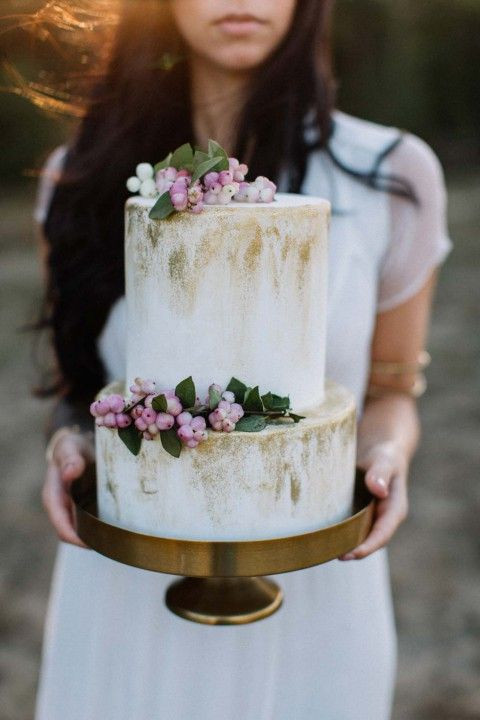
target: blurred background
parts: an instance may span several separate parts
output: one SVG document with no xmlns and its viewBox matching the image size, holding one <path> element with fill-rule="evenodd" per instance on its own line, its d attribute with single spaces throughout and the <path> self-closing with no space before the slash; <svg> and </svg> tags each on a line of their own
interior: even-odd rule
<svg viewBox="0 0 480 720">
<path fill-rule="evenodd" d="M 440 156 L 446 175 L 449 194 L 449 230 L 455 246 L 440 274 L 428 347 L 433 359 L 427 375 L 430 386 L 418 403 L 423 425 L 422 443 L 410 469 L 411 515 L 392 542 L 390 554 L 399 637 L 399 674 L 394 720 L 478 720 L 480 716 L 480 484 L 478 480 L 480 464 L 480 336 L 479 327 L 480 287 L 480 1 L 474 0 L 337 0 L 334 24 L 334 50 L 338 83 L 338 107 L 346 112 L 381 123 L 401 127 L 422 136 Z M 49 402 L 32 399 L 28 392 L 38 379 L 34 365 L 32 336 L 23 327 L 35 317 L 43 293 L 31 216 L 39 169 L 48 152 L 67 138 L 74 121 L 45 108 L 44 91 L 53 73 L 70 60 L 63 47 L 54 53 L 48 24 L 34 39 L 23 29 L 10 29 L 18 20 L 7 15 L 36 11 L 45 4 L 31 0 L 2 0 L 0 50 L 3 63 L 0 78 L 0 213 L 2 230 L 0 240 L 0 393 L 3 406 L 0 448 L 3 471 L 0 510 L 0 540 L 3 556 L 0 574 L 0 720 L 27 720 L 32 717 L 41 648 L 42 633 L 56 541 L 41 507 L 40 490 L 43 478 L 43 427 L 50 409 Z M 60 16 L 69 10 L 68 0 L 48 3 Z"/>
</svg>

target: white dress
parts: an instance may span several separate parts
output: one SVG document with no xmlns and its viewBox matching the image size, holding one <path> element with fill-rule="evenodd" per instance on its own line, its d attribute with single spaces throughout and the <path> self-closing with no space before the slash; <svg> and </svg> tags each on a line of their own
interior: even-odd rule
<svg viewBox="0 0 480 720">
<path fill-rule="evenodd" d="M 235 627 L 197 625 L 174 616 L 164 605 L 164 592 L 174 577 L 127 567 L 90 551 L 59 542 L 46 621 L 35 720 L 387 720 L 390 716 L 396 669 L 396 640 L 386 550 L 381 550 L 361 561 L 333 562 L 305 570 L 274 576 L 286 592 L 283 607 L 272 617 L 250 625 Z M 302 193 L 328 197 L 334 206 L 330 237 L 327 338 L 327 376 L 351 388 L 356 397 L 359 417 L 369 370 L 369 348 L 377 312 L 391 309 L 418 292 L 432 269 L 444 260 L 452 246 L 446 226 L 446 195 L 442 168 L 431 147 L 409 132 L 379 169 L 408 177 L 421 199 L 421 208 L 386 193 L 367 187 L 337 168 L 323 150 L 310 151 Z M 343 162 L 357 168 L 370 169 L 379 153 L 396 138 L 399 130 L 356 118 L 336 110 L 332 147 Z M 98 346 L 110 378 L 124 377 L 124 298 L 113 306 Z M 42 223 L 48 206 L 55 170 L 60 167 L 65 148 L 61 146 L 49 156 L 38 191 L 35 219 Z"/>
</svg>

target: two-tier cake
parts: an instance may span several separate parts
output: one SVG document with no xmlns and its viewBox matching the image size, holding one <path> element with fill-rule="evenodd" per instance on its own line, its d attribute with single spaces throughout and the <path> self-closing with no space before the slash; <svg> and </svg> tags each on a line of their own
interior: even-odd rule
<svg viewBox="0 0 480 720">
<path fill-rule="evenodd" d="M 111 523 L 153 535 L 206 540 L 260 539 L 306 533 L 343 519 L 351 513 L 355 471 L 356 429 L 355 399 L 348 389 L 324 378 L 326 316 L 329 203 L 320 198 L 278 193 L 272 203 L 242 203 L 206 206 L 200 214 L 180 212 L 164 221 L 148 218 L 155 200 L 136 196 L 128 199 L 125 208 L 125 252 L 127 319 L 127 388 L 138 376 L 155 379 L 158 388 L 174 387 L 180 379 L 193 374 L 199 396 L 204 398 L 213 380 L 224 388 L 232 376 L 274 393 L 288 391 L 291 407 L 305 418 L 296 423 L 276 421 L 259 431 L 209 432 L 207 440 L 173 458 L 157 439 L 144 443 L 135 457 L 116 434 L 103 426 L 96 429 L 97 485 L 99 517 Z M 115 382 L 99 394 L 125 393 L 125 385 Z"/>
</svg>

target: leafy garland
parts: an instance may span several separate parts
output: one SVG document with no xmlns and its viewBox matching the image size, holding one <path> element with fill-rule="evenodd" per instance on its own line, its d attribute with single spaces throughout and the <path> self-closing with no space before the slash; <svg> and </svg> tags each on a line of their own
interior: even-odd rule
<svg viewBox="0 0 480 720">
<path fill-rule="evenodd" d="M 128 178 L 126 185 L 130 192 L 139 192 L 143 197 L 158 198 L 149 212 L 149 219 L 166 219 L 176 211 L 185 210 L 196 213 L 201 211 L 205 204 L 228 204 L 232 199 L 243 202 L 270 202 L 274 199 L 276 185 L 266 177 L 260 176 L 252 182 L 245 181 L 245 176 L 248 172 L 248 166 L 234 158 L 229 158 L 226 151 L 214 139 L 209 139 L 207 153 L 196 146 L 194 150 L 189 143 L 185 143 L 167 154 L 164 159 L 152 166 L 148 163 L 140 163 L 136 169 L 136 175 Z"/>
<path fill-rule="evenodd" d="M 243 414 L 234 425 L 234 431 L 251 432 L 260 432 L 270 423 L 283 422 L 283 419 L 290 419 L 293 425 L 305 417 L 292 412 L 290 408 L 290 399 L 270 392 L 260 395 L 259 386 L 250 387 L 236 378 L 232 377 L 223 395 L 234 396 L 234 401 L 243 407 Z M 219 386 L 212 384 L 209 389 L 209 394 L 204 403 L 198 401 L 194 380 L 190 376 L 177 384 L 174 393 L 182 407 L 182 413 L 190 413 L 194 417 L 202 417 L 206 420 L 222 403 L 222 392 Z M 117 427 L 119 437 L 134 456 L 138 455 L 144 435 L 133 422 L 126 427 Z M 178 434 L 179 427 L 172 427 L 158 432 L 163 448 L 172 456 L 178 458 L 184 445 Z M 165 393 L 151 394 L 151 408 L 157 413 L 167 413 L 169 409 L 169 397 Z M 134 418 L 133 412 L 145 399 L 146 395 L 142 397 L 134 396 L 134 402 L 126 401 L 122 414 Z M 119 395 L 110 396 L 118 399 Z M 108 402 L 108 395 L 104 400 Z"/>
</svg>

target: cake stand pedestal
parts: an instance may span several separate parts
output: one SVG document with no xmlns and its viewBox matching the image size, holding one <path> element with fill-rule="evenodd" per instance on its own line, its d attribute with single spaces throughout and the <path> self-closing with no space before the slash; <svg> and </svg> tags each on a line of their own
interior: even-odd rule
<svg viewBox="0 0 480 720">
<path fill-rule="evenodd" d="M 308 533 L 265 540 L 217 541 L 202 541 L 159 537 L 137 532 L 102 521 L 97 513 L 95 465 L 91 465 L 84 474 L 72 484 L 71 492 L 74 508 L 74 517 L 77 534 L 92 549 L 110 558 L 125 564 L 152 571 L 184 576 L 170 585 L 166 593 L 165 601 L 169 610 L 186 619 L 207 624 L 232 625 L 249 623 L 269 616 L 281 606 L 284 594 L 276 582 L 262 576 L 299 570 L 330 561 L 351 550 L 363 541 L 371 528 L 374 512 L 374 500 L 365 487 L 363 470 L 357 468 L 356 475 L 354 509 L 352 516 L 336 524 Z"/>
</svg>

